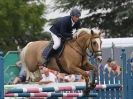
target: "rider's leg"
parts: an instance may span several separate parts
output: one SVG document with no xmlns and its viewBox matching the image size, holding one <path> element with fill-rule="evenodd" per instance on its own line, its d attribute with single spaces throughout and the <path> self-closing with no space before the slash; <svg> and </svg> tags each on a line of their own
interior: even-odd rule
<svg viewBox="0 0 133 99">
<path fill-rule="evenodd" d="M 49 61 L 49 57 L 50 57 L 54 50 L 53 49 L 53 44 L 52 43 L 54 42 L 50 42 L 49 44 L 45 49 L 43 53 L 43 58 L 44 56 L 45 60 L 44 64 L 47 65 Z"/>
<path fill-rule="evenodd" d="M 54 42 L 53 49 L 56 50 L 60 47 L 61 43 L 61 38 L 57 37 L 55 34 L 51 33 L 52 38 Z"/>
<path fill-rule="evenodd" d="M 54 42 L 50 42 L 50 43 L 46 49 L 45 53 L 46 52 L 44 55 L 45 60 L 44 64 L 47 65 L 49 61 L 49 57 L 52 56 L 52 53 L 56 52 L 54 51 L 58 49 L 61 43 L 61 38 L 57 37 L 55 34 L 51 33 L 53 41 Z M 53 44 L 52 45 L 52 43 L 53 43 Z"/>
</svg>

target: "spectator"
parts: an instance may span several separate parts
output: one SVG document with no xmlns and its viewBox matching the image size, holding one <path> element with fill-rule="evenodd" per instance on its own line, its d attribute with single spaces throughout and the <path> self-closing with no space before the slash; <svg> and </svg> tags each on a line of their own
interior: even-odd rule
<svg viewBox="0 0 133 99">
<path fill-rule="evenodd" d="M 117 61 L 115 61 L 110 58 L 107 60 L 107 64 L 104 66 L 104 70 L 107 69 L 108 69 L 110 75 L 111 70 L 113 73 L 118 73 L 119 76 L 120 72 L 120 66 L 115 62 Z"/>
<path fill-rule="evenodd" d="M 42 73 L 43 75 L 43 70 L 44 66 L 40 65 L 39 67 L 41 75 Z"/>
<path fill-rule="evenodd" d="M 26 73 L 24 67 L 25 66 L 23 66 L 21 61 L 18 61 L 16 64 L 16 66 L 20 68 L 20 71 L 19 76 L 14 79 L 13 84 L 16 84 L 21 83 L 26 81 Z"/>
<path fill-rule="evenodd" d="M 64 77 L 64 82 L 74 82 L 75 80 L 75 75 L 71 74 L 73 75 L 68 75 Z"/>
<path fill-rule="evenodd" d="M 52 73 L 51 73 L 49 69 L 44 67 L 43 69 L 42 80 L 41 80 L 37 83 L 42 84 L 54 83 L 57 82 L 57 77 Z"/>
<path fill-rule="evenodd" d="M 58 72 L 54 70 L 50 69 L 48 70 L 55 75 L 56 77 L 58 73 Z"/>
<path fill-rule="evenodd" d="M 65 74 L 63 73 L 58 73 L 57 76 L 58 82 L 64 82 L 64 80 Z"/>
<path fill-rule="evenodd" d="M 111 71 L 114 73 L 118 73 L 119 76 L 120 73 L 120 66 L 115 62 L 117 61 L 113 61 L 110 63 Z"/>
<path fill-rule="evenodd" d="M 81 81 L 82 77 L 81 75 L 75 75 L 75 82 L 77 82 Z"/>
<path fill-rule="evenodd" d="M 108 58 L 107 62 L 104 67 L 104 70 L 109 68 L 107 67 L 110 67 L 110 63 L 113 61 L 112 58 Z"/>
</svg>

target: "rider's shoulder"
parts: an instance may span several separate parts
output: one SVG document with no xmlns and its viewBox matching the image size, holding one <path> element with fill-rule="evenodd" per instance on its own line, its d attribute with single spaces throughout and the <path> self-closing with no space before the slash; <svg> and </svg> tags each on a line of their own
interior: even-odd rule
<svg viewBox="0 0 133 99">
<path fill-rule="evenodd" d="M 71 19 L 71 16 L 63 16 L 65 17 L 61 17 L 60 20 L 62 21 L 66 21 Z"/>
</svg>

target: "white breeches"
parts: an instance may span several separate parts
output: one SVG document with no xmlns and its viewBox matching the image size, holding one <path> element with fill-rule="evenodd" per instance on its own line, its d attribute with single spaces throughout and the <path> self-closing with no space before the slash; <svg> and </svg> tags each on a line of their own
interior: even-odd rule
<svg viewBox="0 0 133 99">
<path fill-rule="evenodd" d="M 57 37 L 55 34 L 51 33 L 52 38 L 54 42 L 53 49 L 57 50 L 60 46 L 61 42 L 61 38 Z"/>
</svg>

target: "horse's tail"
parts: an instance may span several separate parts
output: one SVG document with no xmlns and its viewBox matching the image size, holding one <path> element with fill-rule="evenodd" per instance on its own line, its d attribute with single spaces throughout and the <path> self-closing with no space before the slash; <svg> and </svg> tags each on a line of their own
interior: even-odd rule
<svg viewBox="0 0 133 99">
<path fill-rule="evenodd" d="M 26 79 L 27 81 L 31 79 L 32 81 L 34 78 L 33 73 L 29 71 L 28 66 L 27 68 L 25 60 L 26 58 L 25 57 L 27 49 L 30 44 L 32 44 L 32 42 L 29 42 L 22 50 L 20 54 L 20 58 L 23 66 L 24 66 L 26 73 Z"/>
</svg>

